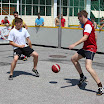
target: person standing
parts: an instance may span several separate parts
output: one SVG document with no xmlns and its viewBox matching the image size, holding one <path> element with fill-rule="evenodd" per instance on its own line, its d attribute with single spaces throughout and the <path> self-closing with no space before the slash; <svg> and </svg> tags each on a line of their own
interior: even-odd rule
<svg viewBox="0 0 104 104">
<path fill-rule="evenodd" d="M 35 26 L 44 26 L 44 18 L 40 17 L 40 13 L 38 13 L 38 17 L 35 21 Z"/>
<path fill-rule="evenodd" d="M 57 27 L 58 26 L 59 28 L 60 25 L 59 14 L 58 15 L 55 19 L 55 26 Z"/>
<path fill-rule="evenodd" d="M 14 69 L 16 66 L 16 64 L 18 60 L 19 56 L 21 56 L 21 54 L 22 54 L 28 57 L 32 56 L 33 57 L 33 61 L 34 65 L 32 70 L 35 74 L 36 77 L 39 77 L 39 74 L 37 70 L 36 71 L 38 60 L 38 53 L 33 50 L 32 47 L 31 42 L 29 38 L 30 35 L 29 35 L 28 31 L 24 28 L 22 28 L 23 22 L 24 21 L 20 18 L 16 18 L 15 21 L 15 28 L 13 28 L 10 32 L 8 37 L 9 43 L 9 44 L 13 46 L 14 50 L 14 58 L 11 64 L 11 68 L 9 78 L 9 80 L 13 80 L 13 73 Z M 26 41 L 26 39 L 28 44 L 27 46 Z"/>
<path fill-rule="evenodd" d="M 63 19 L 63 14 L 61 14 L 61 27 L 65 27 L 65 22 L 66 22 L 64 18 Z"/>
<path fill-rule="evenodd" d="M 87 19 L 87 17 L 88 13 L 84 10 L 80 11 L 78 14 L 78 18 L 80 22 L 84 24 L 83 31 L 83 36 L 80 40 L 69 46 L 69 49 L 73 49 L 76 46 L 84 42 L 83 48 L 81 49 L 76 53 L 72 56 L 71 60 L 78 72 L 80 76 L 80 79 L 79 84 L 82 84 L 87 78 L 83 73 L 79 62 L 78 61 L 83 58 L 85 57 L 86 58 L 85 65 L 86 69 L 91 75 L 97 84 L 98 86 L 98 90 L 97 95 L 102 95 L 103 93 L 103 89 L 102 84 L 99 78 L 98 77 L 98 76 L 92 67 L 92 62 L 95 54 L 97 50 L 97 46 L 95 38 L 95 31 L 93 23 Z"/>
<path fill-rule="evenodd" d="M 60 20 L 59 19 L 60 15 L 58 13 L 58 15 L 55 19 L 55 26 L 57 27 L 58 26 L 59 28 L 60 24 Z M 61 14 L 61 27 L 65 27 L 65 19 L 63 18 L 63 14 Z"/>
<path fill-rule="evenodd" d="M 14 19 L 12 21 L 12 28 L 10 29 L 13 29 L 15 25 L 15 19 L 20 17 L 18 17 L 18 12 L 16 11 L 12 14 L 14 15 Z M 28 29 L 28 27 L 24 21 L 23 22 L 23 27 L 27 29 Z"/>
</svg>

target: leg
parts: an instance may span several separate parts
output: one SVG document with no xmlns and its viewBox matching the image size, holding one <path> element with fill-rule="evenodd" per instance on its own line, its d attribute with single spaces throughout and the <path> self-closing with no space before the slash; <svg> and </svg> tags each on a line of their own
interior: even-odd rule
<svg viewBox="0 0 104 104">
<path fill-rule="evenodd" d="M 40 76 L 37 70 L 36 71 L 38 60 L 38 53 L 34 51 L 35 52 L 32 52 L 31 56 L 32 54 L 33 58 L 34 66 L 32 70 L 37 78 L 38 77 Z"/>
<path fill-rule="evenodd" d="M 82 74 L 82 70 L 80 65 L 78 61 L 80 59 L 84 57 L 77 53 L 73 55 L 71 59 L 72 62 L 77 70 L 79 74 Z"/>
<path fill-rule="evenodd" d="M 18 55 L 15 55 L 13 60 L 11 64 L 10 76 L 11 75 L 13 75 L 14 68 L 16 67 L 16 64 L 19 57 Z"/>
<path fill-rule="evenodd" d="M 100 82 L 100 81 L 95 71 L 94 70 L 93 68 L 92 70 L 92 60 L 88 59 L 86 59 L 86 61 L 85 65 L 87 70 L 91 75 L 98 85 Z"/>
<path fill-rule="evenodd" d="M 86 59 L 86 68 L 87 70 L 91 75 L 96 82 L 99 88 L 98 89 L 97 95 L 102 95 L 104 91 L 102 90 L 104 90 L 102 86 L 102 82 L 101 84 L 100 80 L 97 75 L 95 71 L 94 70 L 93 68 L 92 70 L 92 60 L 88 59 Z"/>
<path fill-rule="evenodd" d="M 34 67 L 32 68 L 36 69 L 37 68 L 38 58 L 38 53 L 34 51 L 34 53 L 33 51 L 31 55 L 33 56 L 33 59 Z"/>
</svg>

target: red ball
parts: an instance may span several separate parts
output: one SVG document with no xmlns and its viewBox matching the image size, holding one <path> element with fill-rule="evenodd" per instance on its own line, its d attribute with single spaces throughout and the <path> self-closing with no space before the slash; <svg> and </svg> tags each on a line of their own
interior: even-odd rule
<svg viewBox="0 0 104 104">
<path fill-rule="evenodd" d="M 60 70 L 60 66 L 57 64 L 53 65 L 52 66 L 52 70 L 54 73 L 58 73 Z"/>
</svg>

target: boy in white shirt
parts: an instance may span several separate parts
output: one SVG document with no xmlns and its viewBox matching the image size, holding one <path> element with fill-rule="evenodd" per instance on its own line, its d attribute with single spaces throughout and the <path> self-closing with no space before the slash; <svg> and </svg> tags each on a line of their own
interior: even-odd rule
<svg viewBox="0 0 104 104">
<path fill-rule="evenodd" d="M 20 18 L 16 18 L 15 23 L 16 27 L 15 25 L 15 28 L 11 30 L 8 38 L 10 45 L 12 45 L 14 49 L 14 58 L 11 64 L 11 69 L 10 73 L 9 80 L 13 80 L 13 72 L 19 57 L 22 55 L 20 54 L 23 54 L 28 57 L 33 56 L 34 60 L 34 65 L 32 70 L 35 74 L 36 77 L 39 77 L 39 74 L 37 70 L 36 69 L 38 61 L 38 53 L 33 50 L 32 47 L 31 42 L 29 38 L 30 35 L 29 35 L 28 31 L 24 28 L 22 28 L 23 22 L 24 21 Z M 28 45 L 27 45 L 25 40 L 27 40 Z"/>
</svg>

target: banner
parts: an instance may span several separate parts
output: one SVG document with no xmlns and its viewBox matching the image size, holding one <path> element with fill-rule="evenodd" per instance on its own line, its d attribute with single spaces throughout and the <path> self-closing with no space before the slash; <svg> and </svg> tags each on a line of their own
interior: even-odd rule
<svg viewBox="0 0 104 104">
<path fill-rule="evenodd" d="M 7 40 L 9 33 L 11 29 L 11 27 L 3 26 L 1 27 L 0 28 L 0 39 L 5 40 Z"/>
</svg>

